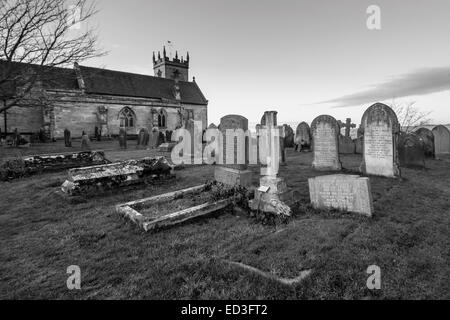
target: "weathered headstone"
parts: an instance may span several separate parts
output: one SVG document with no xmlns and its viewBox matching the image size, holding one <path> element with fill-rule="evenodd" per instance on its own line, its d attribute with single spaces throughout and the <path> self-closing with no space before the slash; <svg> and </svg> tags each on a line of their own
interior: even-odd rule
<svg viewBox="0 0 450 320">
<path fill-rule="evenodd" d="M 435 143 L 435 154 L 437 155 L 450 153 L 450 130 L 446 127 L 442 125 L 438 125 L 440 126 L 435 127 L 432 131 L 434 135 Z"/>
<path fill-rule="evenodd" d="M 19 145 L 20 134 L 19 133 L 17 128 L 16 127 L 13 133 L 13 147 L 18 147 Z"/>
<path fill-rule="evenodd" d="M 162 144 L 166 142 L 165 138 L 165 134 L 163 132 L 159 132 L 158 140 L 157 143 L 157 147 L 158 147 Z"/>
<path fill-rule="evenodd" d="M 202 128 L 198 121 L 193 120 L 195 119 L 190 119 L 185 122 L 184 128 L 189 134 L 190 141 L 188 143 L 190 146 L 190 154 L 188 150 L 184 150 L 186 157 L 190 157 L 190 163 L 197 164 L 203 164 L 203 157 L 202 150 L 203 152 L 202 137 Z M 184 136 L 183 139 L 184 141 Z"/>
<path fill-rule="evenodd" d="M 150 147 L 153 149 L 158 147 L 159 136 L 159 132 L 158 128 L 153 128 L 150 137 Z"/>
<path fill-rule="evenodd" d="M 248 169 L 249 157 L 248 150 L 249 140 L 245 133 L 248 131 L 248 120 L 244 117 L 237 115 L 229 115 L 222 118 L 220 124 L 220 131 L 222 135 L 222 138 L 219 144 L 220 151 L 221 151 L 219 163 L 215 168 L 215 180 L 228 185 L 239 185 L 245 187 L 251 186 L 252 182 L 252 172 Z"/>
<path fill-rule="evenodd" d="M 343 121 L 338 121 L 339 126 L 341 131 L 344 127 L 345 129 L 345 133 L 343 136 L 342 133 L 339 137 L 339 152 L 342 154 L 354 154 L 356 151 L 356 145 L 352 138 L 351 137 L 351 130 L 352 128 L 356 128 L 356 125 L 351 122 L 351 118 L 347 118 L 345 123 L 341 122 Z"/>
<path fill-rule="evenodd" d="M 278 176 L 278 173 L 281 159 L 279 153 L 282 151 L 279 145 L 282 141 L 278 138 L 283 136 L 284 130 L 277 126 L 277 111 L 268 111 L 263 115 L 264 124 L 258 127 L 260 140 L 259 140 L 261 152 L 259 157 L 266 159 L 267 167 L 261 169 L 262 176 L 260 180 L 260 187 L 256 190 L 254 199 L 249 201 L 250 208 L 254 211 L 274 214 L 282 216 L 291 216 L 291 210 L 290 206 L 293 201 L 293 194 L 288 189 L 284 178 Z"/>
<path fill-rule="evenodd" d="M 380 103 L 376 103 L 367 109 L 363 116 L 361 121 L 364 132 L 363 161 L 361 166 L 361 170 L 364 174 L 391 177 L 395 177 L 400 176 L 400 171 L 398 163 L 398 156 L 397 145 L 400 128 L 397 117 L 394 111 L 386 105 Z"/>
<path fill-rule="evenodd" d="M 283 125 L 285 132 L 284 144 L 285 148 L 294 148 L 294 146 L 295 134 L 293 130 L 289 125 L 285 124 Z"/>
<path fill-rule="evenodd" d="M 355 145 L 355 153 L 358 154 L 363 154 L 363 148 L 364 140 L 364 136 L 359 136 L 358 138 L 353 140 L 353 141 Z"/>
<path fill-rule="evenodd" d="M 148 129 L 144 128 L 142 128 L 139 132 L 137 146 L 140 147 L 144 148 L 148 147 L 150 137 Z"/>
<path fill-rule="evenodd" d="M 65 147 L 72 147 L 71 134 L 70 130 L 67 129 L 67 127 L 64 131 L 64 135 Z"/>
<path fill-rule="evenodd" d="M 301 122 L 298 126 L 296 130 L 295 141 L 296 148 L 299 152 L 304 151 L 310 151 L 311 147 L 311 133 L 310 126 L 305 122 Z"/>
<path fill-rule="evenodd" d="M 172 142 L 172 139 L 173 131 L 169 130 L 167 130 L 165 134 L 166 140 L 167 143 Z"/>
<path fill-rule="evenodd" d="M 342 166 L 339 157 L 339 143 L 338 139 L 340 132 L 338 122 L 332 116 L 326 115 L 321 115 L 312 122 L 311 128 L 313 152 L 314 153 L 313 168 L 317 170 L 341 170 Z"/>
<path fill-rule="evenodd" d="M 425 152 L 425 156 L 429 158 L 434 158 L 435 156 L 435 148 L 434 135 L 432 131 L 426 128 L 420 128 L 415 132 L 422 140 L 424 144 Z"/>
<path fill-rule="evenodd" d="M 89 137 L 85 132 L 83 132 L 81 140 L 81 147 L 82 151 L 91 151 L 91 145 Z"/>
<path fill-rule="evenodd" d="M 401 167 L 422 169 L 425 168 L 425 146 L 423 140 L 417 134 L 411 133 L 406 134 L 400 134 L 398 143 L 398 147 L 399 163 Z"/>
<path fill-rule="evenodd" d="M 310 198 L 315 209 L 335 209 L 362 214 L 371 217 L 373 214 L 373 203 L 369 178 L 365 177 L 360 177 L 356 175 L 347 175 L 337 174 L 317 177 L 309 179 Z"/>
<path fill-rule="evenodd" d="M 127 149 L 127 133 L 125 129 L 121 128 L 119 132 L 119 138 L 118 136 L 119 141 L 119 145 L 121 149 Z"/>
<path fill-rule="evenodd" d="M 340 135 L 339 138 L 339 150 L 340 154 L 355 154 L 356 152 L 356 143 L 349 137 Z"/>
<path fill-rule="evenodd" d="M 347 118 L 346 122 L 338 121 L 339 126 L 341 131 L 341 135 L 339 137 L 339 153 L 344 154 L 352 154 L 356 153 L 356 144 L 353 140 L 350 135 L 351 131 L 351 129 L 356 128 L 356 124 L 352 123 L 352 119 L 348 118 Z M 345 128 L 345 133 L 346 134 L 342 135 L 342 129 Z"/>
<path fill-rule="evenodd" d="M 353 140 L 355 144 L 355 153 L 358 154 L 363 154 L 364 135 L 364 132 L 362 128 L 362 125 L 359 125 L 357 132 L 357 138 Z"/>
<path fill-rule="evenodd" d="M 96 126 L 95 129 L 95 137 L 97 141 L 101 141 L 101 129 L 98 129 L 100 128 Z"/>
<path fill-rule="evenodd" d="M 345 132 L 343 135 L 346 137 L 351 137 L 351 129 L 358 127 L 355 125 L 357 124 L 353 124 L 351 118 L 347 118 L 345 123 L 341 121 L 338 121 L 338 123 L 340 127 L 341 131 L 344 127 L 345 128 Z M 342 132 L 341 133 L 342 135 Z"/>
</svg>

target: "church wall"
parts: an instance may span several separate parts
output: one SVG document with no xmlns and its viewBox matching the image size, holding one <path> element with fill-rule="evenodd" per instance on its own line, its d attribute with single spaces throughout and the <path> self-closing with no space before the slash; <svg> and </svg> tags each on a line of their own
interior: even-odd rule
<svg viewBox="0 0 450 320">
<path fill-rule="evenodd" d="M 202 123 L 202 128 L 205 129 L 208 127 L 207 121 L 208 122 L 207 110 L 207 106 L 195 105 L 190 105 L 186 104 L 182 106 L 187 109 L 191 109 L 194 110 L 194 120 L 203 122 Z"/>
<path fill-rule="evenodd" d="M 151 130 L 153 123 L 151 110 L 159 111 L 162 107 L 161 106 L 141 105 L 119 104 L 108 104 L 103 101 L 99 102 L 60 102 L 54 102 L 55 126 L 55 138 L 63 138 L 64 134 L 64 129 L 67 128 L 71 131 L 72 137 L 80 137 L 83 131 L 93 136 L 95 132 L 95 128 L 98 124 L 96 115 L 100 106 L 104 106 L 108 108 L 108 129 L 110 135 L 118 135 L 120 128 L 119 114 L 125 107 L 129 107 L 136 115 L 134 128 L 128 128 L 128 134 L 137 134 L 141 128 L 146 128 Z M 161 130 L 175 130 L 180 123 L 179 109 L 169 106 L 164 108 L 167 113 L 167 127 Z M 207 128 L 207 108 L 202 106 L 194 105 L 185 105 L 184 108 L 194 109 L 194 119 L 202 122 L 203 128 Z"/>
<path fill-rule="evenodd" d="M 95 104 L 83 103 L 54 103 L 55 125 L 55 133 L 54 131 L 55 138 L 63 138 L 65 128 L 70 129 L 72 137 L 81 137 L 83 131 L 90 135 L 94 135 L 95 131 L 95 127 L 97 124 L 97 115 L 96 117 L 97 107 Z"/>
<path fill-rule="evenodd" d="M 36 133 L 40 130 L 43 125 L 42 107 L 13 107 L 7 110 L 7 131 L 11 133 L 17 128 L 19 133 Z M 4 133 L 4 115 L 3 111 L 0 115 L 0 127 Z"/>
</svg>

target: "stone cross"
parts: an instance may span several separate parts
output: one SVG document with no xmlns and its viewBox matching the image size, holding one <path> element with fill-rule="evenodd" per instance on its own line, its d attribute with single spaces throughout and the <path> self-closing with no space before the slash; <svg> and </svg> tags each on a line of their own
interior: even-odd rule
<svg viewBox="0 0 450 320">
<path fill-rule="evenodd" d="M 255 192 L 255 198 L 248 203 L 252 211 L 261 211 L 267 213 L 272 213 L 278 215 L 291 216 L 290 202 L 292 201 L 292 196 L 287 187 L 285 180 L 281 177 L 277 176 L 279 171 L 280 161 L 284 161 L 279 152 L 283 152 L 281 143 L 284 138 L 284 127 L 277 127 L 277 111 L 269 111 L 264 114 L 262 125 L 258 127 L 259 131 L 260 157 L 267 159 L 267 168 L 261 168 L 260 186 Z"/>
<path fill-rule="evenodd" d="M 275 177 L 278 173 L 280 164 L 285 164 L 284 148 L 283 144 L 285 133 L 284 126 L 277 126 L 277 111 L 269 111 L 264 114 L 263 119 L 265 124 L 260 127 L 260 133 L 262 133 L 260 145 L 260 159 L 266 159 L 267 167 L 262 170 L 262 175 Z"/>
<path fill-rule="evenodd" d="M 358 126 L 355 124 L 353 124 L 351 118 L 347 118 L 345 123 L 341 122 L 343 121 L 338 121 L 339 127 L 341 128 L 345 128 L 345 135 L 346 137 L 350 137 L 351 130 L 352 128 L 356 128 Z"/>
</svg>

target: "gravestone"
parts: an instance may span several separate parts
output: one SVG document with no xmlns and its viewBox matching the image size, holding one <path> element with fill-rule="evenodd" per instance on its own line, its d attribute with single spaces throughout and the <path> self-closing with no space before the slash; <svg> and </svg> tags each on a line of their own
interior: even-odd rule
<svg viewBox="0 0 450 320">
<path fill-rule="evenodd" d="M 172 142 L 172 139 L 173 131 L 169 130 L 167 130 L 165 134 L 166 142 L 168 143 Z"/>
<path fill-rule="evenodd" d="M 340 134 L 339 139 L 339 152 L 342 154 L 354 154 L 356 151 L 356 145 L 352 138 L 351 137 L 351 130 L 352 128 L 356 128 L 356 125 L 351 122 L 351 118 L 347 118 L 345 123 L 341 122 L 343 121 L 338 121 L 338 123 L 340 127 L 340 131 L 342 131 L 342 128 L 345 128 L 345 135 Z"/>
<path fill-rule="evenodd" d="M 283 127 L 277 127 L 277 111 L 267 111 L 263 117 L 263 124 L 257 128 L 260 139 L 260 152 L 261 161 L 264 157 L 266 161 L 262 161 L 268 166 L 261 168 L 260 187 L 255 192 L 254 199 L 249 201 L 250 208 L 254 211 L 286 216 L 291 216 L 291 207 L 293 200 L 293 193 L 289 191 L 286 183 L 283 177 L 278 176 L 279 169 L 281 158 L 279 154 L 282 151 L 278 144 L 282 142 L 279 137 L 284 137 Z"/>
<path fill-rule="evenodd" d="M 355 144 L 355 153 L 358 154 L 363 154 L 364 133 L 364 132 L 362 128 L 362 125 L 359 125 L 357 132 L 357 138 L 353 140 Z"/>
<path fill-rule="evenodd" d="M 219 154 L 219 164 L 215 168 L 215 180 L 226 185 L 237 185 L 245 187 L 251 186 L 252 182 L 252 172 L 248 169 L 249 157 L 248 150 L 249 140 L 245 133 L 248 131 L 248 120 L 244 117 L 237 115 L 229 115 L 222 118 L 220 124 L 220 131 L 222 135 L 222 141 L 219 142 L 219 146 L 221 154 Z M 233 131 L 234 132 L 241 137 L 231 139 Z"/>
<path fill-rule="evenodd" d="M 442 125 L 438 125 L 440 126 L 435 127 L 432 131 L 434 135 L 435 143 L 435 154 L 437 155 L 450 153 L 450 132 L 448 128 Z"/>
<path fill-rule="evenodd" d="M 363 154 L 363 150 L 364 136 L 359 136 L 359 137 L 353 140 L 353 141 L 355 145 L 355 153 L 358 154 Z"/>
<path fill-rule="evenodd" d="M 187 157 L 191 158 L 191 163 L 196 164 L 203 164 L 203 153 L 202 155 L 203 150 L 202 139 L 203 141 L 202 132 L 202 128 L 199 124 L 199 122 L 197 122 L 193 119 L 190 119 L 185 122 L 185 126 L 184 128 L 189 134 L 190 141 L 188 142 L 190 146 L 190 154 L 188 150 L 182 151 L 185 152 Z M 184 141 L 184 136 L 183 139 Z"/>
<path fill-rule="evenodd" d="M 13 147 L 18 147 L 19 145 L 20 134 L 19 133 L 17 128 L 16 127 L 13 133 L 12 141 L 13 141 L 12 143 Z"/>
<path fill-rule="evenodd" d="M 152 148 L 153 149 L 158 147 L 159 136 L 159 132 L 158 128 L 153 128 L 150 137 L 150 148 Z"/>
<path fill-rule="evenodd" d="M 119 145 L 121 149 L 127 149 L 127 133 L 125 129 L 121 128 L 119 132 L 119 138 L 118 136 L 119 141 Z"/>
<path fill-rule="evenodd" d="M 70 130 L 67 129 L 67 127 L 64 131 L 64 135 L 65 147 L 72 147 L 71 134 Z"/>
<path fill-rule="evenodd" d="M 83 132 L 81 140 L 81 147 L 82 151 L 91 151 L 91 145 L 89 137 L 85 132 Z"/>
<path fill-rule="evenodd" d="M 353 124 L 351 118 L 347 118 L 345 123 L 341 121 L 338 121 L 338 123 L 340 127 L 341 131 L 344 127 L 345 128 L 345 132 L 343 135 L 346 137 L 351 137 L 351 129 L 358 127 L 355 125 L 357 124 Z"/>
<path fill-rule="evenodd" d="M 137 147 L 141 147 L 144 148 L 148 147 L 150 137 L 148 129 L 144 128 L 142 128 L 139 132 L 138 136 Z"/>
<path fill-rule="evenodd" d="M 280 131 L 280 165 L 284 165 L 283 166 L 287 165 L 286 160 L 286 154 L 285 137 L 286 135 L 285 128 L 284 126 L 280 127 L 276 126 Z"/>
<path fill-rule="evenodd" d="M 317 170 L 341 170 L 342 166 L 339 157 L 339 143 L 338 139 L 340 132 L 338 122 L 332 116 L 326 115 L 321 115 L 314 120 L 311 126 L 313 155 L 313 168 Z"/>
<path fill-rule="evenodd" d="M 101 131 L 96 125 L 95 128 L 95 134 L 94 134 L 97 141 L 101 141 Z"/>
<path fill-rule="evenodd" d="M 296 150 L 300 151 L 298 152 L 305 151 L 310 151 L 311 149 L 311 133 L 310 126 L 305 122 L 301 122 L 298 126 L 296 130 L 295 139 Z"/>
<path fill-rule="evenodd" d="M 356 143 L 349 137 L 340 135 L 339 138 L 339 150 L 340 154 L 355 154 L 356 152 Z"/>
<path fill-rule="evenodd" d="M 283 125 L 285 133 L 284 144 L 285 148 L 294 148 L 295 133 L 294 132 L 291 126 L 290 126 L 286 124 Z"/>
<path fill-rule="evenodd" d="M 373 202 L 369 177 L 360 177 L 356 175 L 349 175 L 337 174 L 317 177 L 309 179 L 310 198 L 314 208 L 319 209 L 335 209 L 362 214 L 371 217 L 373 214 Z"/>
<path fill-rule="evenodd" d="M 417 169 L 421 169 L 425 168 L 425 145 L 422 139 L 417 134 L 411 133 L 406 134 L 400 134 L 399 138 L 398 147 L 399 163 L 401 167 Z"/>
<path fill-rule="evenodd" d="M 361 170 L 364 174 L 391 177 L 396 177 L 400 176 L 400 171 L 398 163 L 398 156 L 397 145 L 400 128 L 397 117 L 394 111 L 386 105 L 380 103 L 376 103 L 367 109 L 362 118 L 362 128 L 364 132 L 363 157 L 363 161 L 361 166 Z"/>
<path fill-rule="evenodd" d="M 165 134 L 163 132 L 159 132 L 158 140 L 157 143 L 157 147 L 158 147 L 166 142 L 165 139 Z"/>
<path fill-rule="evenodd" d="M 435 156 L 435 148 L 434 135 L 432 131 L 426 128 L 420 128 L 415 132 L 422 140 L 424 144 L 425 154 L 426 157 L 430 158 L 434 158 Z"/>
</svg>

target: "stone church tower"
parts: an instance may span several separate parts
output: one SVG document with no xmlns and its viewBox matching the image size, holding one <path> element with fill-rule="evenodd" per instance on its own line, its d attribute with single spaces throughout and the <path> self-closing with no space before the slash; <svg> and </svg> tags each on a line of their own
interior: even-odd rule
<svg viewBox="0 0 450 320">
<path fill-rule="evenodd" d="M 182 57 L 179 59 L 177 51 L 175 56 L 172 60 L 167 56 L 165 47 L 164 46 L 162 58 L 160 52 L 158 52 L 157 60 L 154 52 L 153 54 L 154 74 L 156 77 L 160 77 L 174 80 L 185 81 L 189 81 L 189 77 L 188 73 L 189 67 L 189 53 L 187 53 L 186 60 Z"/>
</svg>

